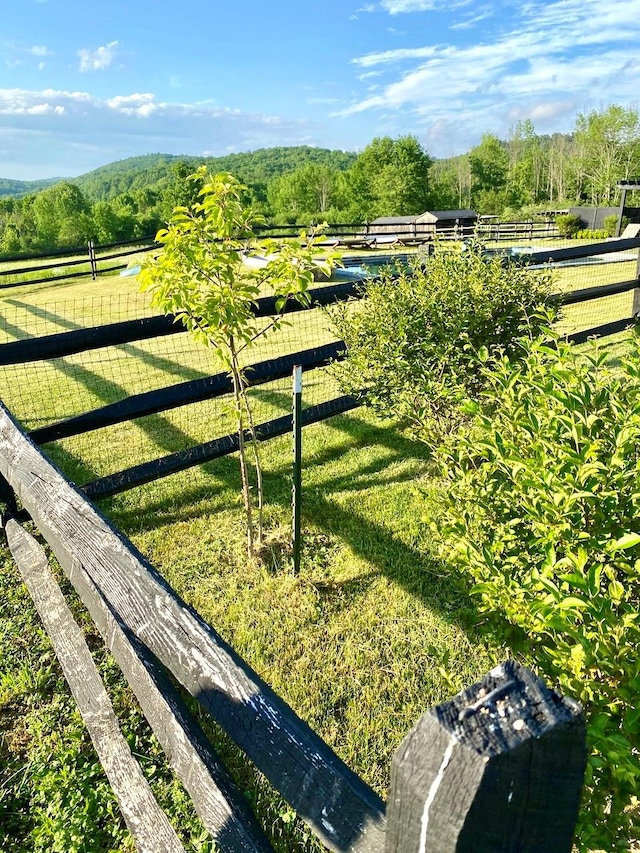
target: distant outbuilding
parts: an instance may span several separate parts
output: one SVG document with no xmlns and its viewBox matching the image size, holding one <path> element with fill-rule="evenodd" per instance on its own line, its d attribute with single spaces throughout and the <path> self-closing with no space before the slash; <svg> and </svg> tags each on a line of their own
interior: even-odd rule
<svg viewBox="0 0 640 853">
<path fill-rule="evenodd" d="M 467 209 L 453 210 L 427 211 L 421 214 L 406 216 L 380 217 L 369 223 L 369 234 L 394 235 L 400 241 L 421 238 L 426 239 L 440 232 L 453 232 L 461 236 L 467 236 L 473 233 L 479 216 L 475 211 Z"/>
</svg>

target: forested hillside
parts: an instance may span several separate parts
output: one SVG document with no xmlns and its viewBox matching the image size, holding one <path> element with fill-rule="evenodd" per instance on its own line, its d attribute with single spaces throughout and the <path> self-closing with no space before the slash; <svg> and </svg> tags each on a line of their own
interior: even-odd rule
<svg viewBox="0 0 640 853">
<path fill-rule="evenodd" d="M 129 158 L 109 164 L 71 180 L 78 186 L 89 201 L 110 200 L 123 193 L 138 189 L 150 188 L 159 189 L 172 180 L 172 166 L 181 162 L 193 169 L 204 162 L 212 172 L 231 172 L 248 185 L 265 189 L 269 181 L 278 175 L 289 172 L 309 163 L 321 164 L 340 170 L 348 168 L 356 158 L 356 154 L 306 146 L 291 147 L 277 147 L 249 152 L 235 153 L 220 157 L 201 157 L 154 154 Z"/>
<path fill-rule="evenodd" d="M 507 219 L 523 218 L 539 210 L 564 208 L 575 204 L 612 206 L 619 200 L 618 181 L 640 177 L 640 119 L 638 110 L 612 106 L 578 116 L 572 134 L 538 135 L 531 121 L 517 122 L 506 141 L 488 133 L 468 152 L 453 158 L 434 160 L 414 136 L 376 138 L 358 154 L 303 146 L 271 148 L 213 158 L 180 157 L 156 153 L 112 163 L 73 180 L 60 180 L 40 191 L 17 197 L 0 198 L 0 254 L 9 255 L 84 244 L 90 238 L 102 244 L 151 235 L 169 218 L 174 205 L 188 205 L 194 200 L 192 185 L 184 178 L 203 162 L 212 172 L 229 171 L 243 182 L 256 209 L 273 223 L 362 222 L 381 216 L 408 215 L 425 211 L 470 208 Z M 24 194 L 26 183 L 4 182 Z"/>
<path fill-rule="evenodd" d="M 61 180 L 60 178 L 54 178 L 30 181 L 24 181 L 0 178 L 0 198 L 5 197 L 22 197 L 39 191 Z"/>
</svg>

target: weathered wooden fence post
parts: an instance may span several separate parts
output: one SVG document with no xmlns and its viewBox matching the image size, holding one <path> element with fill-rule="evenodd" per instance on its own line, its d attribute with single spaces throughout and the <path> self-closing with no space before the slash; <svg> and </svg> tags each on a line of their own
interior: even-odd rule
<svg viewBox="0 0 640 853">
<path fill-rule="evenodd" d="M 424 714 L 399 747 L 393 759 L 387 814 L 386 853 L 548 853 L 570 853 L 586 762 L 585 727 L 580 705 L 557 695 L 528 670 L 509 660 L 491 671 L 481 682 Z"/>
<path fill-rule="evenodd" d="M 94 242 L 91 239 L 88 243 L 88 250 L 92 279 L 94 282 L 97 278 L 97 267 Z"/>
</svg>

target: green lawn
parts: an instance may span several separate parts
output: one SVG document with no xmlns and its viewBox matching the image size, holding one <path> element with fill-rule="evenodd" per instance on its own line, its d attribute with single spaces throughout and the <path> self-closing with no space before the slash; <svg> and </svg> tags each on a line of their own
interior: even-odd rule
<svg viewBox="0 0 640 853">
<path fill-rule="evenodd" d="M 237 458 L 225 458 L 104 501 L 102 508 L 171 584 L 356 771 L 384 797 L 394 748 L 424 710 L 477 679 L 506 653 L 480 638 L 478 616 L 458 578 L 444 570 L 431 553 L 429 538 L 421 521 L 424 488 L 431 482 L 431 464 L 422 446 L 405 438 L 393 423 L 381 422 L 362 409 L 304 430 L 303 513 L 304 538 L 301 574 L 294 578 L 288 562 L 291 465 L 291 440 L 282 437 L 263 445 L 269 545 L 262 565 L 246 560 Z M 133 850 L 64 682 L 10 556 L 0 547 L 0 849 L 5 853 Z M 0 369 L 1 396 L 30 427 L 140 391 L 213 372 L 208 352 L 191 344 L 186 334 L 84 354 L 20 372 Z M 204 403 L 62 441 L 45 448 L 65 472 L 78 482 L 231 430 L 229 416 L 218 403 Z M 17 288 L 0 295 L 0 341 L 25 337 L 36 320 L 39 334 L 122 319 L 146 312 L 134 279 L 115 277 L 90 282 Z M 180 827 L 187 850 L 210 850 L 180 786 L 173 782 L 126 686 L 76 603 L 128 736 L 161 800 Z M 210 731 L 280 852 L 305 853 L 319 849 L 288 809 L 213 726 Z M 312 311 L 294 316 L 283 337 L 264 342 L 255 359 L 331 339 L 325 317 L 311 321 Z M 290 408 L 289 384 L 285 382 L 255 390 L 259 421 Z M 305 378 L 306 403 L 333 396 L 331 380 L 321 374 Z M 573 267 L 558 271 L 560 287 L 590 287 Z M 612 264 L 597 272 L 622 278 L 620 264 Z"/>
</svg>

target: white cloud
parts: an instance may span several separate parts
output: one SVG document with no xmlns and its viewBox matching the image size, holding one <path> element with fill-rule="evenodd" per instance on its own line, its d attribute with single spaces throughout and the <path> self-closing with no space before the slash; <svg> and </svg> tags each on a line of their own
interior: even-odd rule
<svg viewBox="0 0 640 853">
<path fill-rule="evenodd" d="M 55 94 L 48 90 L 37 93 L 30 93 L 23 90 L 0 90 L 0 115 L 13 115 L 17 116 L 28 115 L 32 116 L 53 115 L 64 115 L 66 106 L 60 103 L 51 103 L 49 96 Z"/>
<path fill-rule="evenodd" d="M 40 57 L 48 56 L 52 55 L 52 51 L 50 51 L 46 46 L 38 45 L 27 48 L 27 53 Z"/>
<path fill-rule="evenodd" d="M 527 0 L 518 11 L 514 5 L 508 28 L 503 25 L 497 35 L 478 43 L 425 44 L 417 47 L 366 54 L 351 60 L 368 75 L 377 70 L 396 77 L 374 91 L 365 92 L 339 113 L 343 118 L 376 110 L 376 117 L 393 115 L 400 132 L 418 126 L 427 138 L 451 140 L 456 123 L 459 128 L 459 150 L 467 150 L 475 142 L 462 142 L 463 133 L 469 138 L 489 129 L 506 136 L 514 115 L 540 122 L 539 132 L 568 128 L 576 113 L 612 101 L 630 105 L 638 103 L 640 88 L 640 64 L 634 47 L 640 42 L 640 0 L 628 0 L 623 4 L 602 4 L 600 0 Z M 416 10 L 413 0 L 387 0 L 388 11 Z M 478 16 L 487 10 L 478 6 Z M 564 119 L 564 127 L 557 126 Z"/>
<path fill-rule="evenodd" d="M 115 160 L 154 151 L 199 155 L 206 150 L 216 154 L 281 145 L 318 144 L 322 128 L 314 123 L 286 119 L 276 115 L 253 113 L 217 106 L 209 102 L 187 103 L 172 103 L 159 100 L 153 93 L 120 94 L 104 100 L 86 92 L 46 90 L 0 89 L 0 136 L 5 150 L 11 147 L 11 152 L 0 157 L 0 176 L 25 179 L 58 175 L 78 174 Z"/>
<path fill-rule="evenodd" d="M 436 5 L 435 0 L 382 0 L 381 7 L 386 11 L 393 15 L 401 13 L 420 12 L 434 9 Z"/>
<path fill-rule="evenodd" d="M 494 13 L 493 10 L 489 9 L 470 18 L 451 24 L 449 29 L 456 30 L 463 30 L 470 29 L 484 20 L 493 17 Z"/>
<path fill-rule="evenodd" d="M 159 105 L 155 102 L 155 97 L 152 93 L 136 94 L 124 96 L 117 96 L 106 101 L 106 105 L 115 111 L 125 114 L 145 118 L 150 116 L 159 109 Z"/>
<path fill-rule="evenodd" d="M 84 49 L 79 50 L 77 54 L 80 58 L 79 70 L 83 72 L 103 70 L 111 65 L 115 57 L 116 49 L 119 45 L 119 41 L 113 41 L 94 50 Z"/>
<path fill-rule="evenodd" d="M 390 50 L 378 53 L 370 54 L 351 60 L 355 64 L 364 67 L 371 67 L 377 65 L 404 62 L 408 60 L 428 58 L 437 54 L 438 48 L 431 46 L 420 48 L 405 48 Z"/>
</svg>

